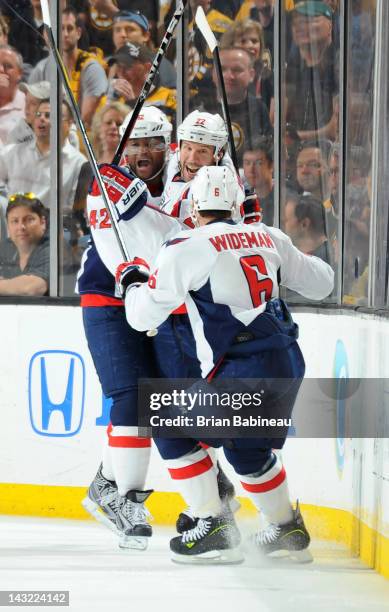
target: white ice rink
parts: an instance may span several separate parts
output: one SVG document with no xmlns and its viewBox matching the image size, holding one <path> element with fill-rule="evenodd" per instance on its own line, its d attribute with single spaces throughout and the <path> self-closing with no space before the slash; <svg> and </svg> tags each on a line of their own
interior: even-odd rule
<svg viewBox="0 0 389 612">
<path fill-rule="evenodd" d="M 174 531 L 156 526 L 147 552 L 117 550 L 116 537 L 103 527 L 94 522 L 14 517 L 1 516 L 0 521 L 0 590 L 70 590 L 70 608 L 61 608 L 77 612 L 95 611 L 164 612 L 169 611 L 176 612 L 339 612 L 347 611 L 380 612 L 389 611 L 389 582 L 355 559 L 344 549 L 328 543 L 314 542 L 311 549 L 316 560 L 307 566 L 284 560 L 261 562 L 249 556 L 242 565 L 197 567 L 172 564 L 169 557 L 168 541 Z M 42 606 L 25 609 L 43 610 Z"/>
</svg>

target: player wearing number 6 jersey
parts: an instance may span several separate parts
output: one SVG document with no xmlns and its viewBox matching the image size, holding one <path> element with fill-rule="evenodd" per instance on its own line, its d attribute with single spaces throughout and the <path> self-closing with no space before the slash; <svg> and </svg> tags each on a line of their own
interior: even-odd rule
<svg viewBox="0 0 389 612">
<path fill-rule="evenodd" d="M 147 276 L 144 264 L 141 277 L 138 265 L 129 265 L 127 272 L 121 268 L 121 286 L 125 296 L 125 305 L 128 322 L 138 331 L 160 326 L 173 309 L 185 301 L 190 321 L 188 333 L 194 337 L 203 377 L 292 379 L 293 383 L 286 397 L 286 413 L 290 415 L 305 369 L 303 357 L 296 341 L 297 329 L 279 295 L 279 283 L 311 299 L 324 299 L 333 289 L 333 270 L 322 261 L 299 252 L 283 232 L 260 223 L 249 226 L 231 221 L 231 216 L 237 197 L 237 183 L 232 173 L 224 167 L 202 167 L 192 183 L 192 208 L 196 229 L 179 233 L 165 244 L 157 259 L 156 268 L 148 284 L 142 283 Z M 195 439 L 156 439 L 160 452 L 187 503 L 198 518 L 196 526 L 170 542 L 176 562 L 196 562 L 211 558 L 213 562 L 233 562 L 239 560 L 239 533 L 231 515 L 223 511 L 218 494 L 214 467 Z M 247 494 L 269 522 L 269 527 L 255 536 L 256 547 L 267 553 L 285 549 L 304 560 L 308 558 L 309 537 L 298 508 L 293 509 L 289 499 L 285 469 L 272 449 L 282 447 L 284 440 L 243 438 L 223 442 L 225 455 L 238 475 Z"/>
</svg>

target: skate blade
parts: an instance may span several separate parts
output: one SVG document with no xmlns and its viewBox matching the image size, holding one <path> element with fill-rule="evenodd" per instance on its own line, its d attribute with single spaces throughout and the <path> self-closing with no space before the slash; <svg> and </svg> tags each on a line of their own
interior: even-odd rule
<svg viewBox="0 0 389 612">
<path fill-rule="evenodd" d="M 129 536 L 121 535 L 119 542 L 119 548 L 121 549 L 142 550 L 142 551 L 147 549 L 149 541 L 149 537 L 143 536 Z"/>
<path fill-rule="evenodd" d="M 120 533 L 116 526 L 104 513 L 99 506 L 88 497 L 85 497 L 81 503 L 85 510 L 96 520 L 112 531 L 117 535 L 121 534 Z"/>
<path fill-rule="evenodd" d="M 299 563 L 309 563 L 313 562 L 313 557 L 311 553 L 308 548 L 303 550 L 297 551 L 290 551 L 290 554 L 289 552 L 291 558 Z"/>
<path fill-rule="evenodd" d="M 290 561 L 301 563 L 308 563 L 313 562 L 313 558 L 311 553 L 308 548 L 301 550 L 288 550 L 284 549 L 272 552 L 261 556 L 263 556 L 269 560 L 274 560 L 275 563 L 277 560 Z"/>
<path fill-rule="evenodd" d="M 233 549 L 209 551 L 198 555 L 183 555 L 176 553 L 172 553 L 171 560 L 175 563 L 182 564 L 203 565 L 239 564 L 244 561 L 244 556 L 238 548 Z"/>
</svg>

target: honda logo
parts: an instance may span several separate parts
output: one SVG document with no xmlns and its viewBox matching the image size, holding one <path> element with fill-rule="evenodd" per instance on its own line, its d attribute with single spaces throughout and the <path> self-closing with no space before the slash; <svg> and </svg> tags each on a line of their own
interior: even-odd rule
<svg viewBox="0 0 389 612">
<path fill-rule="evenodd" d="M 82 424 L 84 409 L 85 385 L 85 367 L 82 357 L 75 352 L 56 350 L 36 352 L 31 359 L 29 370 L 29 409 L 32 428 L 39 435 L 59 437 L 70 437 L 78 433 Z"/>
</svg>

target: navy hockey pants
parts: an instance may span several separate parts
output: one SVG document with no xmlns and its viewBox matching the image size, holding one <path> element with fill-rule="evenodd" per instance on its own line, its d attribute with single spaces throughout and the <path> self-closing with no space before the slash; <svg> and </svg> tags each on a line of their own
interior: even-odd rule
<svg viewBox="0 0 389 612">
<path fill-rule="evenodd" d="M 282 413 L 286 417 L 291 414 L 305 371 L 305 365 L 303 357 L 297 342 L 293 342 L 289 347 L 282 349 L 267 351 L 251 355 L 240 355 L 236 352 L 232 355 L 227 355 L 216 374 L 216 378 L 234 379 L 243 378 L 266 378 L 275 379 L 294 379 L 288 388 L 287 393 L 283 394 L 282 399 L 285 403 Z M 283 447 L 286 438 L 236 438 L 232 439 L 213 439 L 201 440 L 214 447 L 222 447 L 227 460 L 234 468 L 235 472 L 242 475 L 255 473 L 259 472 L 269 459 L 273 448 L 279 449 Z M 155 442 L 163 459 L 175 459 L 191 452 L 196 446 L 198 441 L 191 438 L 155 438 Z"/>
<path fill-rule="evenodd" d="M 137 426 L 138 422 L 137 401 L 137 378 L 155 377 L 151 340 L 145 334 L 134 330 L 129 326 L 126 319 L 124 307 L 106 306 L 98 307 L 83 307 L 83 323 L 89 349 L 105 396 L 112 398 L 113 404 L 111 410 L 111 422 L 113 426 Z"/>
</svg>

